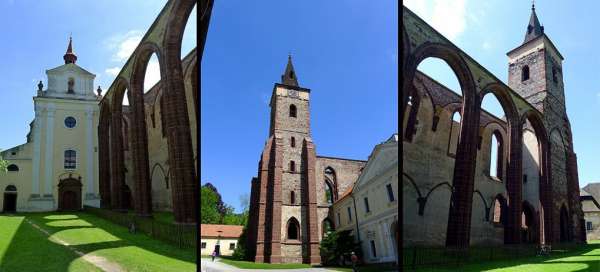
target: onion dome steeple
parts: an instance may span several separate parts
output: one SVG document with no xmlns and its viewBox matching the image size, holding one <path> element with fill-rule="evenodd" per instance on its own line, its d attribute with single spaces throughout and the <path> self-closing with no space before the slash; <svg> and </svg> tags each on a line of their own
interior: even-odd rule
<svg viewBox="0 0 600 272">
<path fill-rule="evenodd" d="M 72 44 L 72 37 L 70 37 L 69 40 L 69 42 L 67 50 L 63 58 L 66 64 L 73 63 L 74 65 L 78 57 L 73 53 Z"/>
<path fill-rule="evenodd" d="M 293 66 L 292 64 L 291 55 L 292 54 L 288 55 L 288 60 L 286 68 L 284 73 L 281 77 L 281 83 L 285 85 L 299 87 L 295 71 Z"/>
<path fill-rule="evenodd" d="M 545 27 L 541 26 L 535 11 L 535 7 L 534 3 L 532 3 L 531 14 L 529 23 L 527 27 L 526 35 L 525 36 L 524 43 L 526 43 L 534 39 L 543 34 L 544 34 L 544 28 Z"/>
</svg>

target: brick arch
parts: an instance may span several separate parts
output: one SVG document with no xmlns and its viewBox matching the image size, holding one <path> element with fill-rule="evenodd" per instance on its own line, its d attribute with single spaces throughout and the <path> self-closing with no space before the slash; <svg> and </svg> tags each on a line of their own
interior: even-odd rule
<svg viewBox="0 0 600 272">
<path fill-rule="evenodd" d="M 482 92 L 480 92 L 479 97 L 480 97 L 479 102 L 480 107 L 483 100 L 487 94 L 492 94 L 499 102 L 506 116 L 506 120 L 509 127 L 512 125 L 520 125 L 519 118 L 518 110 L 511 96 L 509 88 L 499 83 L 495 82 L 489 84 L 482 88 Z"/>
<path fill-rule="evenodd" d="M 153 54 L 157 55 L 160 69 L 161 81 L 164 74 L 165 65 L 161 48 L 156 44 L 150 41 L 146 41 L 140 43 L 134 52 L 129 92 L 132 98 L 130 102 L 132 123 L 131 130 L 131 148 L 133 160 L 133 173 L 135 188 L 135 202 L 133 203 L 137 214 L 143 216 L 151 216 L 152 212 L 152 199 L 151 194 L 152 188 L 150 172 L 147 129 L 146 118 L 146 112 L 144 100 L 144 82 L 149 61 Z"/>
<path fill-rule="evenodd" d="M 133 130 L 132 148 L 136 186 L 135 191 L 137 195 L 135 199 L 136 212 L 140 215 L 149 215 L 151 211 L 151 195 L 149 177 L 149 168 L 147 154 L 147 139 L 143 100 L 143 81 L 147 62 L 152 53 L 156 53 L 159 60 L 161 76 L 161 85 L 164 90 L 165 111 L 163 116 L 166 126 L 169 161 L 173 170 L 170 174 L 172 187 L 173 211 L 176 222 L 184 224 L 195 224 L 197 215 L 196 206 L 199 191 L 192 148 L 191 131 L 189 121 L 182 63 L 180 51 L 183 35 L 188 18 L 196 2 L 191 0 L 172 0 L 167 2 L 162 10 L 123 67 L 103 99 L 108 101 L 111 105 L 112 119 L 116 120 L 114 115 L 121 115 L 122 92 L 127 88 L 132 95 L 131 104 L 133 116 L 132 126 L 136 126 Z M 118 158 L 111 156 L 111 174 L 113 183 L 123 184 L 123 178 L 117 173 L 122 173 L 123 167 L 123 159 L 121 153 Z M 122 138 L 110 137 L 110 144 L 115 154 L 122 152 Z M 121 203 L 122 195 L 116 200 L 111 197 L 111 207 L 118 207 Z M 121 125 L 111 121 L 111 130 L 120 131 Z M 115 191 L 114 187 L 111 183 L 111 191 Z"/>
<path fill-rule="evenodd" d="M 552 186 L 551 182 L 552 178 L 551 163 L 551 147 L 549 143 L 550 139 L 540 112 L 532 108 L 533 109 L 526 110 L 521 116 L 521 126 L 525 125 L 528 120 L 533 127 L 533 131 L 537 138 L 538 143 L 540 176 L 539 179 L 539 192 L 540 204 L 538 226 L 539 243 L 549 244 L 553 242 L 553 225 L 554 217 L 552 213 L 553 208 L 552 195 Z"/>
<path fill-rule="evenodd" d="M 111 190 L 111 208 L 117 210 L 123 210 L 125 209 L 123 200 L 124 196 L 122 188 L 125 184 L 125 178 L 124 153 L 124 148 L 122 128 L 123 108 L 122 103 L 125 91 L 129 89 L 129 83 L 124 77 L 118 76 L 109 89 L 105 98 L 107 98 L 110 105 L 110 133 L 109 137 L 110 141 L 110 156 L 111 182 L 110 186 Z"/>
<path fill-rule="evenodd" d="M 464 103 L 474 103 L 476 98 L 476 91 L 472 73 L 461 54 L 461 51 L 453 46 L 431 42 L 426 42 L 415 49 L 407 58 L 407 61 L 404 73 L 405 80 L 403 86 L 403 90 L 410 90 L 410 86 L 414 80 L 415 75 L 418 65 L 424 60 L 431 57 L 443 60 L 451 69 L 453 71 L 459 82 Z M 407 102 L 408 93 L 404 91 L 403 93 L 404 99 L 403 105 Z"/>
</svg>

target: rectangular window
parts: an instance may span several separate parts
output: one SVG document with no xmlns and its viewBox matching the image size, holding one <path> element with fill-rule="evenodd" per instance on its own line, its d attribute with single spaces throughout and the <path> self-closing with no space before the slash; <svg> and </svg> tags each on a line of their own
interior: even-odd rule
<svg viewBox="0 0 600 272">
<path fill-rule="evenodd" d="M 371 251 L 373 258 L 376 258 L 377 256 L 375 244 L 373 240 L 370 240 Z"/>
<path fill-rule="evenodd" d="M 527 183 L 527 176 L 525 173 L 523 176 L 523 184 Z"/>
<path fill-rule="evenodd" d="M 230 243 L 229 246 L 229 250 L 234 250 L 235 248 L 235 243 Z"/>
<path fill-rule="evenodd" d="M 64 153 L 64 168 L 67 169 L 75 169 L 76 167 L 76 151 L 72 150 L 66 150 Z"/>
<path fill-rule="evenodd" d="M 369 204 L 368 201 L 368 197 L 365 197 L 364 200 L 365 207 L 365 211 L 366 213 L 370 212 Z"/>
<path fill-rule="evenodd" d="M 393 202 L 395 200 L 393 191 L 392 186 L 391 184 L 387 184 L 386 187 L 388 195 L 388 198 L 390 202 Z"/>
<path fill-rule="evenodd" d="M 341 223 L 341 219 L 339 211 L 337 214 L 337 225 L 339 226 Z"/>
<path fill-rule="evenodd" d="M 352 222 L 352 218 L 351 209 L 350 207 L 347 207 L 348 217 L 348 219 L 349 217 L 348 222 Z"/>
<path fill-rule="evenodd" d="M 201 245 L 201 249 L 205 249 L 206 247 L 206 242 L 202 242 Z"/>
<path fill-rule="evenodd" d="M 592 222 L 588 221 L 586 223 L 586 228 L 588 231 L 592 231 L 593 230 L 593 226 Z"/>
</svg>

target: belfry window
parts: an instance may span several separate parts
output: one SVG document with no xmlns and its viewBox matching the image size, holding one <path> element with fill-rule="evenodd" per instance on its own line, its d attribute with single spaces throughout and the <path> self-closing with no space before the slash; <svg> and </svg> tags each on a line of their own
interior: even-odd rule
<svg viewBox="0 0 600 272">
<path fill-rule="evenodd" d="M 524 81 L 528 80 L 530 77 L 529 68 L 526 64 L 522 69 L 521 74 L 521 80 Z"/>
<path fill-rule="evenodd" d="M 557 83 L 558 82 L 557 73 L 557 69 L 554 67 L 552 67 L 552 74 L 553 82 Z"/>
<path fill-rule="evenodd" d="M 295 204 L 295 193 L 296 192 L 292 191 L 290 193 L 290 202 L 291 204 Z"/>
<path fill-rule="evenodd" d="M 290 104 L 289 111 L 289 117 L 291 117 L 296 118 L 297 116 L 297 111 L 296 106 L 292 104 L 291 106 Z"/>
<path fill-rule="evenodd" d="M 291 147 L 295 147 L 295 137 L 291 137 L 290 142 Z"/>
<path fill-rule="evenodd" d="M 64 153 L 64 168 L 67 169 L 75 169 L 76 167 L 76 151 L 74 150 L 66 150 Z"/>
<path fill-rule="evenodd" d="M 69 78 L 68 81 L 68 88 L 67 93 L 74 93 L 74 87 L 75 83 L 73 78 Z"/>
<path fill-rule="evenodd" d="M 295 172 L 296 168 L 295 167 L 295 163 L 294 161 L 290 161 L 289 166 L 289 171 L 291 172 Z"/>
</svg>

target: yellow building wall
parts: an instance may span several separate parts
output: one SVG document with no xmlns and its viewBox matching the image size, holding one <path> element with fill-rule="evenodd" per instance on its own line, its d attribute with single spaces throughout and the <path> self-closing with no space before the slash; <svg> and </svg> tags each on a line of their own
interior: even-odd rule
<svg viewBox="0 0 600 272">
<path fill-rule="evenodd" d="M 230 238 L 222 239 L 224 238 L 219 239 L 213 238 L 201 237 L 200 243 L 201 249 L 201 255 L 211 255 L 215 248 L 215 246 L 219 241 L 220 245 L 220 251 L 221 255 L 230 256 L 233 254 L 234 250 L 237 245 L 237 238 Z M 233 243 L 233 249 L 230 248 Z"/>
</svg>

